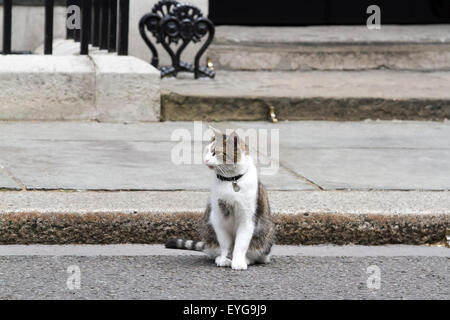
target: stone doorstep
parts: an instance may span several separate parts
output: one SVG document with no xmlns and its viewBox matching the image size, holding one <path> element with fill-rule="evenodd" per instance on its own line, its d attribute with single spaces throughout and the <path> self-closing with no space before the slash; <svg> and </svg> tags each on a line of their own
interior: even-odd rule
<svg viewBox="0 0 450 320">
<path fill-rule="evenodd" d="M 352 121 L 371 119 L 394 120 L 441 120 L 450 118 L 450 72 L 420 72 L 381 70 L 370 71 L 314 71 L 310 72 L 252 71 L 218 71 L 215 80 L 167 79 L 162 80 L 161 119 L 178 121 L 201 120 L 211 121 L 240 120 L 267 120 L 269 115 L 268 107 L 273 104 L 278 120 L 347 120 Z"/>
<path fill-rule="evenodd" d="M 436 71 L 450 70 L 450 29 L 448 25 L 394 26 L 388 25 L 379 30 L 369 30 L 364 26 L 272 27 L 219 26 L 213 43 L 210 47 L 207 54 L 212 60 L 218 70 L 288 70 L 292 71 L 319 70 L 361 70 L 382 69 Z"/>
<path fill-rule="evenodd" d="M 218 70 L 238 70 L 259 71 L 264 70 L 268 71 L 277 70 L 281 71 L 344 70 L 375 70 L 379 69 L 402 70 L 433 71 L 450 71 L 450 44 L 446 45 L 409 45 L 404 47 L 396 45 L 384 46 L 375 45 L 353 46 L 348 45 L 337 47 L 335 45 L 315 47 L 305 46 L 298 46 L 294 48 L 270 48 L 259 46 L 248 47 L 239 45 L 234 46 L 226 45 L 213 45 L 208 52 L 208 56 Z"/>
<path fill-rule="evenodd" d="M 157 70 L 147 63 L 134 57 L 110 55 L 76 56 L 10 55 L 0 57 L 0 82 L 2 89 L 0 93 L 0 120 L 95 120 L 107 122 L 146 121 L 158 121 L 160 106 L 160 76 Z"/>
<path fill-rule="evenodd" d="M 207 198 L 207 192 L 49 192 L 38 191 L 34 192 L 0 192 L 0 244 L 30 244 L 34 243 L 57 244 L 81 243 L 86 244 L 140 243 L 164 243 L 168 238 L 179 237 L 189 239 L 198 239 L 197 232 Z M 450 207 L 448 191 L 441 192 L 351 191 L 346 192 L 306 191 L 284 192 L 269 192 L 269 196 L 277 224 L 277 244 L 354 244 L 369 245 L 392 244 L 421 244 L 441 242 L 444 238 L 446 229 L 450 224 Z"/>
<path fill-rule="evenodd" d="M 247 26 L 217 26 L 215 34 L 214 43 L 222 45 L 237 44 L 250 45 L 254 44 L 277 45 L 294 45 L 299 44 L 320 45 L 330 43 L 344 45 L 367 44 L 450 44 L 450 24 L 433 24 L 431 25 L 382 25 L 381 30 L 370 30 L 365 26 L 340 26 L 336 25 L 328 26 L 316 26 L 294 27 L 285 26 L 281 27 Z"/>
</svg>

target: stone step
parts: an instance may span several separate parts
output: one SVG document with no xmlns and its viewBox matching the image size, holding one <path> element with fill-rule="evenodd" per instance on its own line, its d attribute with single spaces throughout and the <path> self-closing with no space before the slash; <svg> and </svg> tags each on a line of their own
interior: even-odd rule
<svg viewBox="0 0 450 320">
<path fill-rule="evenodd" d="M 424 25 L 404 26 L 382 25 L 380 30 L 370 30 L 365 26 L 325 26 L 303 27 L 267 27 L 221 26 L 217 27 L 215 38 L 213 43 L 208 51 L 208 55 L 218 70 L 357 70 L 380 69 L 411 70 L 450 70 L 450 25 Z"/>
<path fill-rule="evenodd" d="M 53 121 L 58 120 L 86 120 L 108 122 L 159 121 L 160 93 L 159 89 L 160 79 L 159 71 L 149 64 L 135 57 L 99 54 L 88 56 L 62 55 L 31 55 L 0 55 L 0 120 L 12 121 L 31 120 Z"/>
<path fill-rule="evenodd" d="M 95 191 L 74 192 L 52 191 L 35 191 L 31 192 L 3 191 L 0 195 L 0 244 L 69 244 L 162 243 L 171 238 L 198 239 L 198 232 L 208 198 L 208 192 L 176 191 L 101 192 Z M 392 244 L 445 244 L 446 229 L 450 222 L 450 199 L 448 191 L 429 192 L 419 191 L 269 191 L 269 197 L 277 228 L 277 244 L 356 244 L 369 245 Z"/>
<path fill-rule="evenodd" d="M 268 120 L 268 106 L 273 105 L 279 120 L 360 120 L 368 119 L 439 120 L 450 118 L 450 72 L 429 72 L 382 70 L 368 70 L 366 71 L 247 71 L 218 71 L 215 79 L 194 80 L 190 78 L 182 79 L 164 79 L 161 83 L 161 117 L 166 120 Z"/>
</svg>

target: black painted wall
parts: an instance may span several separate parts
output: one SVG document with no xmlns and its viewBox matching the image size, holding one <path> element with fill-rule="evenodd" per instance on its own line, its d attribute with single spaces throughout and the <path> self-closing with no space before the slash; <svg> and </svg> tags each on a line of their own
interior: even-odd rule
<svg viewBox="0 0 450 320">
<path fill-rule="evenodd" d="M 209 0 L 209 17 L 215 24 L 244 25 L 344 25 L 365 25 L 368 15 L 366 11 L 368 6 L 375 4 L 381 8 L 381 24 L 421 24 L 450 23 L 450 0 L 269 0 Z"/>
<path fill-rule="evenodd" d="M 43 6 L 45 2 L 45 0 L 13 0 L 13 6 L 19 5 L 26 6 Z M 66 0 L 54 0 L 55 7 L 56 6 L 65 6 L 66 4 Z M 0 0 L 0 5 L 4 4 L 3 3 L 3 0 Z"/>
</svg>

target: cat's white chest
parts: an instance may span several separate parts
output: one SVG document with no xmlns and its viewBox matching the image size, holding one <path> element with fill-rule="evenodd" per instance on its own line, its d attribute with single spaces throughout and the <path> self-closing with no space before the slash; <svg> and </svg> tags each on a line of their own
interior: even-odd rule
<svg viewBox="0 0 450 320">
<path fill-rule="evenodd" d="M 237 220 L 237 221 L 248 218 L 251 219 L 256 211 L 257 179 L 251 181 L 247 180 L 237 182 L 237 188 L 233 186 L 233 182 L 223 182 L 221 181 L 217 182 L 211 191 L 211 203 L 214 209 L 213 211 L 219 215 L 220 220 L 228 221 L 230 223 L 234 222 L 231 220 Z M 227 204 L 233 210 L 233 217 L 224 217 L 221 213 L 221 211 L 218 205 L 219 201 Z"/>
<path fill-rule="evenodd" d="M 257 194 L 258 186 L 258 178 L 255 166 L 250 162 L 247 168 L 247 172 L 239 179 L 235 183 L 235 188 L 232 181 L 222 181 L 214 175 L 211 189 L 210 198 L 211 209 L 210 222 L 215 228 L 224 229 L 231 235 L 235 234 L 240 225 L 251 225 L 256 211 Z"/>
</svg>

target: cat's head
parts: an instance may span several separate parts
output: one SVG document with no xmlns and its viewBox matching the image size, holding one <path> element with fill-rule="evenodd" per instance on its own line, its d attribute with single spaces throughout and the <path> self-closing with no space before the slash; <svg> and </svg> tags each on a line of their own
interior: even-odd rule
<svg viewBox="0 0 450 320">
<path fill-rule="evenodd" d="M 204 158 L 204 162 L 210 169 L 214 169 L 219 172 L 230 172 L 237 167 L 245 165 L 248 160 L 248 150 L 243 139 L 234 131 L 227 135 L 221 131 L 210 126 L 210 127 L 214 134 L 211 142 L 206 148 L 206 152 Z"/>
</svg>

